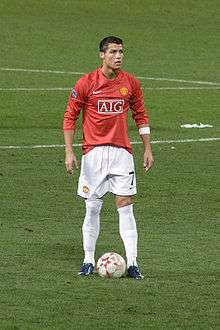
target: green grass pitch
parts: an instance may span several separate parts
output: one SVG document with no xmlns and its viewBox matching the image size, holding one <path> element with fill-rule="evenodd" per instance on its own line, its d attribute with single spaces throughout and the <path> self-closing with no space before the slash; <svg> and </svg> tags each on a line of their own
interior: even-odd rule
<svg viewBox="0 0 220 330">
<path fill-rule="evenodd" d="M 0 329 L 143 329 L 219 329 L 219 306 L 218 302 L 219 274 L 218 252 L 219 248 L 219 140 L 219 127 L 220 89 L 219 1 L 173 0 L 102 1 L 98 0 L 38 0 L 0 0 L 0 248 Z M 133 145 L 138 185 L 135 207 L 139 236 L 139 263 L 145 279 L 139 282 L 126 278 L 115 280 L 106 280 L 95 275 L 90 278 L 80 278 L 76 275 L 82 261 L 82 249 L 81 228 L 84 215 L 84 203 L 76 194 L 78 172 L 69 178 L 64 171 L 64 148 L 22 148 L 27 146 L 63 144 L 62 121 L 70 89 L 80 76 L 68 72 L 90 72 L 99 65 L 98 44 L 103 37 L 114 34 L 123 37 L 125 45 L 125 60 L 124 69 L 140 77 L 144 92 L 145 102 L 150 110 L 152 141 L 162 141 L 152 145 L 156 166 L 147 174 L 142 171 L 142 144 Z M 101 232 L 97 245 L 96 258 L 108 251 L 115 251 L 124 256 L 123 246 L 118 234 L 118 221 L 113 196 L 109 195 L 105 197 L 102 213 Z M 203 129 L 180 129 L 181 124 L 200 122 L 214 127 Z M 138 131 L 129 118 L 129 133 L 132 141 L 139 141 Z M 165 141 L 193 139 L 189 143 L 161 143 Z M 75 143 L 81 143 L 81 132 L 79 128 Z M 75 151 L 80 160 L 80 148 L 76 146 Z M 21 146 L 19 150 L 8 146 Z M 16 71 L 11 69 L 22 69 L 30 71 Z M 37 72 L 29 70 L 46 70 Z"/>
</svg>

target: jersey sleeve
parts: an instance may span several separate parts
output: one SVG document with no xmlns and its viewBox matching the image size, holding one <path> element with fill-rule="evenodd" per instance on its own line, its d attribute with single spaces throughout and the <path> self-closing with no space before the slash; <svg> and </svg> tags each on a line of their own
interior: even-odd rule
<svg viewBox="0 0 220 330">
<path fill-rule="evenodd" d="M 70 94 L 65 113 L 64 112 L 63 129 L 66 130 L 75 130 L 76 128 L 76 122 L 79 117 L 81 111 L 85 104 L 86 100 L 86 84 L 85 79 L 81 78 L 76 83 Z"/>
<path fill-rule="evenodd" d="M 132 116 L 135 122 L 137 127 L 138 127 L 143 124 L 147 124 L 149 123 L 149 119 L 144 103 L 143 96 L 143 92 L 141 88 L 140 83 L 137 79 L 132 79 L 132 84 L 133 88 L 132 95 L 130 101 L 130 108 L 132 112 Z"/>
</svg>

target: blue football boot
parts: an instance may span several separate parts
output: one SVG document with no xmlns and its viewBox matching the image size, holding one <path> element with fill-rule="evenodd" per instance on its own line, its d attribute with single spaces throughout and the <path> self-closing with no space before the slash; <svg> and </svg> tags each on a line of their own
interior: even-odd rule
<svg viewBox="0 0 220 330">
<path fill-rule="evenodd" d="M 87 276 L 93 274 L 94 267 L 92 263 L 83 263 L 83 265 L 81 267 L 79 273 L 78 271 L 78 275 L 85 276 Z"/>
<path fill-rule="evenodd" d="M 144 278 L 145 277 L 141 274 L 139 269 L 138 266 L 133 266 L 135 265 L 131 266 L 127 269 L 128 276 L 137 280 L 140 280 Z"/>
</svg>

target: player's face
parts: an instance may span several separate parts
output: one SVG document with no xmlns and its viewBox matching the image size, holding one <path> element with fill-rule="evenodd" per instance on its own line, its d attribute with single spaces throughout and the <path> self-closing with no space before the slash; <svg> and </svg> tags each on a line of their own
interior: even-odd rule
<svg viewBox="0 0 220 330">
<path fill-rule="evenodd" d="M 114 70 L 119 69 L 121 68 L 123 60 L 123 46 L 119 44 L 116 44 L 112 43 L 108 45 L 108 47 L 105 52 L 102 52 L 101 51 L 100 56 L 103 61 L 103 65 L 104 65 L 110 69 Z"/>
</svg>

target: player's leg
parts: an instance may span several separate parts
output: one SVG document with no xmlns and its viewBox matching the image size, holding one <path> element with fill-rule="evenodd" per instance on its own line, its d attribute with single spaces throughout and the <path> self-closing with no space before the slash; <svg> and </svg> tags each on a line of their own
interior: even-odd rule
<svg viewBox="0 0 220 330">
<path fill-rule="evenodd" d="M 136 181 L 133 156 L 128 151 L 123 148 L 110 147 L 109 153 L 109 157 L 111 161 L 109 168 L 110 172 L 109 179 L 109 183 L 110 191 L 116 195 L 116 206 L 118 210 L 119 216 L 119 228 L 120 234 L 124 244 L 127 259 L 128 273 L 130 276 L 138 279 L 143 277 L 138 270 L 137 263 L 137 243 L 138 237 L 136 225 L 136 221 L 133 212 L 133 203 L 132 196 L 136 194 Z M 130 274 L 130 269 L 132 271 Z"/>
<path fill-rule="evenodd" d="M 136 222 L 133 211 L 133 203 L 132 196 L 122 196 L 116 195 L 116 205 L 119 215 L 119 228 L 120 234 L 124 244 L 127 260 L 128 275 L 133 278 L 138 279 L 142 279 L 143 277 L 140 272 L 137 263 L 137 247 L 138 235 L 137 231 Z"/>
<path fill-rule="evenodd" d="M 84 220 L 83 227 L 82 225 L 83 241 L 83 246 L 85 254 L 84 262 L 87 263 L 91 263 L 95 266 L 95 258 L 94 258 L 96 242 L 99 235 L 100 227 L 100 212 L 102 207 L 103 201 L 102 199 L 93 199 L 92 200 L 88 199 L 85 201 L 86 207 L 86 214 Z"/>
<path fill-rule="evenodd" d="M 86 212 L 83 225 L 82 227 L 83 239 L 84 259 L 83 264 L 80 270 L 79 275 L 88 275 L 92 273 L 94 269 L 95 263 L 95 252 L 96 242 L 99 235 L 100 227 L 100 212 L 102 207 L 102 203 L 103 203 L 102 199 L 97 198 L 95 199 L 89 199 L 85 200 L 86 210 Z"/>
<path fill-rule="evenodd" d="M 132 265 L 138 266 L 137 265 L 137 244 L 138 236 L 135 217 L 134 216 L 133 209 L 132 196 L 122 196 L 116 195 L 116 205 L 119 215 L 119 231 L 125 247 L 125 249 L 127 260 L 127 265 L 128 267 Z"/>
<path fill-rule="evenodd" d="M 102 206 L 103 201 L 101 199 L 107 190 L 106 174 L 106 170 L 102 166 L 104 162 L 105 152 L 104 147 L 96 147 L 83 156 L 81 164 L 81 170 L 78 185 L 78 194 L 85 199 L 86 212 L 83 225 L 82 227 L 83 239 L 84 259 L 83 264 L 80 270 L 79 275 L 87 275 L 92 274 L 95 264 L 95 257 L 94 259 L 96 242 L 99 234 L 100 222 L 100 213 Z"/>
</svg>

